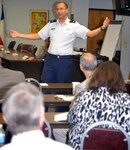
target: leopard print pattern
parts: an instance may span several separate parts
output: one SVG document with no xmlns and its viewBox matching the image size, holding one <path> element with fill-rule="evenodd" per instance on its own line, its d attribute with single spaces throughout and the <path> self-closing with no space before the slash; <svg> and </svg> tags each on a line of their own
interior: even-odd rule
<svg viewBox="0 0 130 150">
<path fill-rule="evenodd" d="M 68 121 L 71 126 L 71 128 L 69 132 L 69 142 L 72 147 L 76 150 L 79 150 L 80 148 L 80 143 L 82 135 L 87 127 L 93 123 L 99 121 L 106 121 L 104 120 L 111 121 L 117 123 L 123 127 L 128 134 L 130 134 L 130 95 L 126 93 L 120 92 L 110 95 L 106 87 L 99 87 L 97 91 L 89 90 L 90 91 L 81 92 L 77 97 L 75 101 L 68 114 Z"/>
</svg>

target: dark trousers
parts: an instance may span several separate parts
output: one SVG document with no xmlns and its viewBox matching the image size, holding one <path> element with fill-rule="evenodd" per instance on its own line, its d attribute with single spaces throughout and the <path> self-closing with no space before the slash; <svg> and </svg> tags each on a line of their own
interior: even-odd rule
<svg viewBox="0 0 130 150">
<path fill-rule="evenodd" d="M 46 58 L 45 59 L 44 65 L 42 73 L 42 82 L 49 83 L 65 83 L 69 82 L 70 75 L 72 70 L 72 56 L 70 55 L 64 56 L 60 56 L 56 55 L 48 54 Z"/>
</svg>

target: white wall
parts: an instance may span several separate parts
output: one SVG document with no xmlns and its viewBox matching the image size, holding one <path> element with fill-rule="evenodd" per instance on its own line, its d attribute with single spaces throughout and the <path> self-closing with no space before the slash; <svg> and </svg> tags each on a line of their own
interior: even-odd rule
<svg viewBox="0 0 130 150">
<path fill-rule="evenodd" d="M 89 8 L 93 8 L 104 9 L 113 9 L 115 6 L 113 2 L 113 0 L 90 0 L 89 4 Z"/>
<path fill-rule="evenodd" d="M 71 0 L 73 1 L 72 10 L 72 14 L 73 12 L 75 17 L 73 18 L 81 24 L 87 27 L 88 25 L 88 12 L 89 4 L 89 0 Z M 86 40 L 78 39 L 76 39 L 74 46 L 78 48 L 86 48 Z"/>
</svg>

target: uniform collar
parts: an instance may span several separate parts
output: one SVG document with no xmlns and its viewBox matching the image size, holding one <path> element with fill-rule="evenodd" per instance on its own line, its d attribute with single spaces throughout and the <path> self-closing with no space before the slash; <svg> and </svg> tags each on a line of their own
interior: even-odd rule
<svg viewBox="0 0 130 150">
<path fill-rule="evenodd" d="M 65 24 L 69 24 L 70 20 L 71 19 L 67 19 L 69 18 L 67 17 L 64 23 Z M 57 23 L 59 23 L 59 19 L 57 19 Z"/>
<path fill-rule="evenodd" d="M 70 19 L 67 18 L 65 22 L 65 24 L 69 24 L 70 20 Z"/>
</svg>

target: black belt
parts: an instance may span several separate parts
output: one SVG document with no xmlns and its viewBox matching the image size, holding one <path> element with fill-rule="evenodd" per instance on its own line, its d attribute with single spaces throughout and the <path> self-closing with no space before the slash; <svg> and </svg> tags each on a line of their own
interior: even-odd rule
<svg viewBox="0 0 130 150">
<path fill-rule="evenodd" d="M 48 53 L 48 56 L 56 58 L 72 58 L 72 55 L 55 55 Z"/>
</svg>

